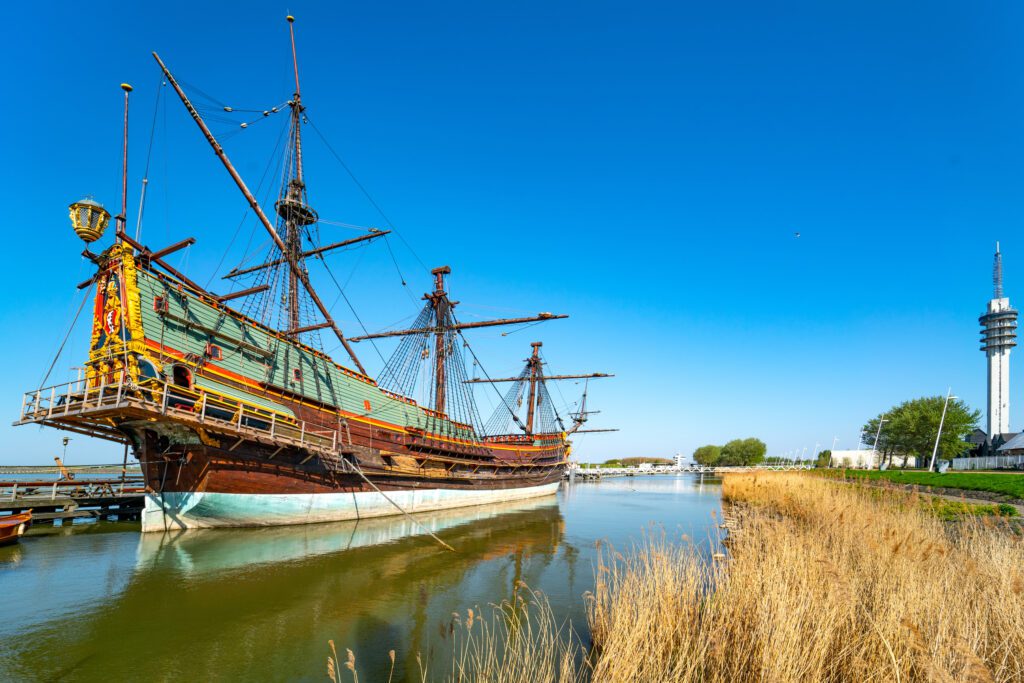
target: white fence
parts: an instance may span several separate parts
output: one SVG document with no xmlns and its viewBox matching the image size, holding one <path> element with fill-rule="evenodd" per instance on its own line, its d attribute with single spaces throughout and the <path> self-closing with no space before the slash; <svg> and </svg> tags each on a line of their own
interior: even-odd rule
<svg viewBox="0 0 1024 683">
<path fill-rule="evenodd" d="M 954 458 L 952 462 L 952 469 L 960 471 L 965 470 L 985 470 L 1003 468 L 1018 468 L 1024 465 L 1024 455 L 1017 455 L 1015 456 L 995 456 L 960 458 Z"/>
</svg>

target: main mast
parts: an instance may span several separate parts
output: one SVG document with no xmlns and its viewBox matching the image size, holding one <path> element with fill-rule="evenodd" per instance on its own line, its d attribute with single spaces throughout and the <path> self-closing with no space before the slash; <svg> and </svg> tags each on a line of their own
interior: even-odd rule
<svg viewBox="0 0 1024 683">
<path fill-rule="evenodd" d="M 527 362 L 529 370 L 529 387 L 527 421 L 527 433 L 532 434 L 534 430 L 534 421 L 536 409 L 537 386 L 542 377 L 542 362 L 538 353 L 543 342 L 531 342 L 532 353 Z"/>
<path fill-rule="evenodd" d="M 441 413 L 445 413 L 446 407 L 446 367 L 447 345 L 446 336 L 452 304 L 448 299 L 445 287 L 444 276 L 451 273 L 451 267 L 446 265 L 432 270 L 435 280 L 435 288 L 434 292 L 425 296 L 434 310 L 436 323 L 435 336 L 435 385 L 434 389 L 435 401 L 434 409 Z"/>
<path fill-rule="evenodd" d="M 454 318 L 453 311 L 459 302 L 451 300 L 446 288 L 445 277 L 452 272 L 448 265 L 432 269 L 434 289 L 422 296 L 427 303 L 424 312 L 419 319 L 422 325 L 414 328 L 375 333 L 351 338 L 352 342 L 391 337 L 433 337 L 433 381 L 434 409 L 440 413 L 446 414 L 448 403 L 447 385 L 451 374 L 448 364 L 453 355 L 450 344 L 454 343 L 452 334 L 462 330 L 505 325 L 532 323 L 567 318 L 565 314 L 540 313 L 535 316 L 480 321 L 461 323 Z"/>
</svg>

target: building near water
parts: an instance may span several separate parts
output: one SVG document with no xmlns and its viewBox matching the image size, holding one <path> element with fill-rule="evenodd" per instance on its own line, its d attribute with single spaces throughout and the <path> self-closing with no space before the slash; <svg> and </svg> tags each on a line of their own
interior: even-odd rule
<svg viewBox="0 0 1024 683">
<path fill-rule="evenodd" d="M 855 450 L 834 450 L 831 454 L 831 466 L 839 468 L 870 469 L 876 469 L 881 465 L 882 455 L 873 449 L 859 449 Z M 914 467 L 918 464 L 916 456 L 893 455 L 891 459 L 886 455 L 885 461 L 889 466 L 898 467 Z"/>
<path fill-rule="evenodd" d="M 987 432 L 989 443 L 994 445 L 1010 433 L 1009 418 L 1009 361 L 1011 349 L 1015 346 L 1018 311 L 1012 308 L 1008 297 L 1004 297 L 1001 254 L 997 242 L 993 268 L 994 294 L 987 307 L 987 312 L 978 318 L 982 327 L 981 350 L 986 353 L 988 370 L 987 417 Z"/>
</svg>

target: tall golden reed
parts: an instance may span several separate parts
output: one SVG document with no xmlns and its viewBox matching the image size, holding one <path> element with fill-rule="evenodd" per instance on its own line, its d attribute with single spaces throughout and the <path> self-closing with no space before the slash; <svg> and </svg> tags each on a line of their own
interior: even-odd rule
<svg viewBox="0 0 1024 683">
<path fill-rule="evenodd" d="M 689 541 L 676 542 L 655 535 L 626 556 L 607 549 L 598 568 L 596 591 L 587 598 L 594 650 L 591 654 L 594 681 L 812 682 L 1024 681 L 1024 542 L 1006 521 L 970 518 L 952 524 L 942 522 L 910 495 L 894 492 L 887 495 L 801 473 L 728 474 L 722 488 L 731 513 L 728 557 L 711 560 Z"/>
</svg>

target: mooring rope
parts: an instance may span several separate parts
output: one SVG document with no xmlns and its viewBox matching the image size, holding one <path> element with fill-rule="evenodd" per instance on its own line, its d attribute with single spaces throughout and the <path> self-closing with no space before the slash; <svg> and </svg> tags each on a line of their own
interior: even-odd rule
<svg viewBox="0 0 1024 683">
<path fill-rule="evenodd" d="M 377 492 L 411 521 L 422 530 L 430 536 L 446 549 L 450 551 L 455 552 L 454 548 L 442 540 L 420 523 L 399 505 L 382 491 L 370 480 L 366 476 L 357 465 L 347 460 L 341 459 L 340 462 L 344 463 L 347 469 L 349 469 L 359 476 Z"/>
</svg>

